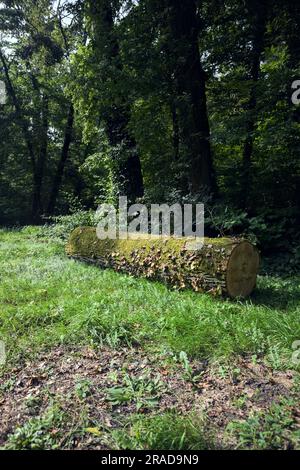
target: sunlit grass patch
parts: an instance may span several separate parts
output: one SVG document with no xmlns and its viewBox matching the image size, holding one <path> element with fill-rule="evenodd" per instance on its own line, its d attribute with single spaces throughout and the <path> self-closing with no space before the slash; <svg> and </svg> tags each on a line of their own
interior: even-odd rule
<svg viewBox="0 0 300 470">
<path fill-rule="evenodd" d="M 147 348 L 178 353 L 184 350 L 189 357 L 212 360 L 247 354 L 265 356 L 275 368 L 292 367 L 292 344 L 300 338 L 299 278 L 284 280 L 277 278 L 260 278 L 257 291 L 252 299 L 241 302 L 213 298 L 206 294 L 173 291 L 160 284 L 134 278 L 108 270 L 104 270 L 66 259 L 63 244 L 44 236 L 40 229 L 28 229 L 24 231 L 0 231 L 1 282 L 0 287 L 0 337 L 6 342 L 10 358 L 28 348 L 32 351 L 58 344 L 81 344 L 96 345 L 107 344 L 115 348 L 125 345 L 137 345 Z"/>
<path fill-rule="evenodd" d="M 195 415 L 187 416 L 181 416 L 176 413 L 168 413 L 158 416 L 132 416 L 127 425 L 122 429 L 111 432 L 112 447 L 121 450 L 188 450 L 209 450 L 215 447 L 212 436 L 207 433 L 204 420 Z"/>
</svg>

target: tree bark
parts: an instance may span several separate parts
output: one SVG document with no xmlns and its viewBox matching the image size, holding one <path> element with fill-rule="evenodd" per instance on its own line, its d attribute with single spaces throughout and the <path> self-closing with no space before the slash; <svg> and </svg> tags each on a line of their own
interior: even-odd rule
<svg viewBox="0 0 300 470">
<path fill-rule="evenodd" d="M 261 57 L 264 50 L 264 42 L 267 20 L 267 2 L 263 2 L 260 0 L 249 3 L 250 13 L 250 19 L 253 25 L 252 36 L 252 52 L 250 57 L 249 70 L 249 78 L 251 82 L 250 94 L 246 109 L 248 115 L 246 121 L 246 137 L 243 150 L 242 171 L 242 184 L 241 205 L 243 209 L 250 209 L 251 179 L 252 181 L 252 158 L 254 143 L 254 132 L 255 132 L 257 116 L 256 117 L 257 99 L 257 85 L 259 80 L 260 72 Z"/>
<path fill-rule="evenodd" d="M 191 157 L 189 178 L 192 193 L 196 194 L 204 189 L 213 194 L 216 190 L 216 186 L 210 141 L 210 133 L 206 95 L 206 75 L 202 67 L 200 56 L 198 40 L 199 36 L 199 25 L 195 0 L 166 0 L 171 35 L 172 51 L 174 63 L 174 71 L 179 104 L 180 124 L 183 132 L 183 136 Z"/>
<path fill-rule="evenodd" d="M 180 134 L 179 123 L 177 107 L 175 101 L 174 99 L 171 105 L 172 116 L 173 128 L 173 139 L 174 161 L 178 161 L 179 160 L 180 152 Z"/>
<path fill-rule="evenodd" d="M 54 214 L 57 201 L 63 177 L 66 162 L 68 158 L 73 135 L 74 115 L 74 108 L 72 104 L 70 104 L 66 127 L 63 147 L 62 148 L 61 155 L 54 178 L 53 182 L 47 209 L 47 215 L 52 215 Z"/>
<path fill-rule="evenodd" d="M 40 180 L 38 175 L 37 164 L 33 145 L 32 138 L 29 131 L 29 127 L 24 115 L 21 104 L 17 96 L 14 86 L 10 77 L 8 66 L 4 54 L 0 48 L 0 58 L 3 66 L 7 87 L 8 94 L 16 111 L 16 115 L 20 123 L 23 135 L 27 148 L 32 168 L 33 184 L 32 207 L 32 219 L 33 223 L 39 223 L 40 219 L 40 214 L 39 210 L 41 206 L 41 198 L 39 188 L 40 184 Z"/>
<path fill-rule="evenodd" d="M 291 105 L 291 86 L 294 81 L 300 79 L 300 76 L 298 72 L 300 61 L 300 37 L 299 33 L 300 17 L 300 6 L 299 2 L 289 0 L 286 5 L 288 14 L 290 28 L 287 34 L 287 42 L 289 54 L 288 68 L 291 72 L 290 82 L 287 87 L 287 99 L 289 104 L 292 108 L 291 114 L 293 127 L 295 127 L 295 138 L 298 134 L 297 127 L 300 122 L 300 105 Z M 293 187 L 295 188 L 294 199 L 297 209 L 297 216 L 296 225 L 300 223 L 300 193 L 299 189 L 300 185 L 300 177 L 299 172 L 294 172 Z M 293 156 L 295 161 L 299 158 L 297 146 L 291 145 L 291 154 L 295 152 Z"/>
<path fill-rule="evenodd" d="M 38 133 L 40 141 L 40 146 L 38 158 L 36 160 L 34 175 L 33 201 L 32 206 L 32 214 L 34 223 L 40 223 L 43 211 L 42 192 L 42 187 L 44 175 L 45 164 L 47 159 L 48 143 L 49 112 L 49 100 L 48 96 L 44 93 L 41 99 L 42 105 L 41 116 L 41 120 Z"/>
<path fill-rule="evenodd" d="M 126 194 L 133 202 L 139 197 L 143 197 L 144 191 L 143 178 L 141 164 L 135 140 L 128 130 L 130 118 L 130 108 L 124 97 L 120 96 L 111 106 L 103 116 L 110 145 L 114 147 L 120 145 L 124 154 L 124 158 L 117 162 L 117 177 L 120 183 L 120 190 Z M 89 11 L 93 27 L 93 38 L 95 54 L 100 60 L 104 57 L 111 67 L 116 67 L 117 71 L 122 71 L 123 67 L 120 55 L 119 44 L 114 31 L 114 18 L 112 4 L 110 0 L 94 0 L 89 2 Z"/>
<path fill-rule="evenodd" d="M 300 77 L 298 71 L 300 60 L 300 39 L 299 35 L 300 15 L 300 7 L 299 3 L 293 1 L 287 1 L 287 10 L 289 21 L 289 30 L 287 33 L 287 42 L 289 55 L 288 66 L 291 73 L 290 81 L 287 85 L 287 97 L 289 104 L 291 101 L 291 85 L 295 80 L 299 80 Z M 300 105 L 296 106 L 293 106 L 293 111 L 292 118 L 294 123 L 299 124 L 300 122 Z"/>
</svg>

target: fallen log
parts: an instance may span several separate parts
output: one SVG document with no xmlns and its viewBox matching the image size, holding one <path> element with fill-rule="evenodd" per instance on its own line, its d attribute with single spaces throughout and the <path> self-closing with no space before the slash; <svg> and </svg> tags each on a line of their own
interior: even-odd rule
<svg viewBox="0 0 300 470">
<path fill-rule="evenodd" d="M 69 257 L 96 265 L 103 268 L 112 268 L 119 272 L 123 272 L 144 278 L 162 281 L 178 289 L 191 288 L 197 292 L 207 292 L 226 295 L 233 298 L 250 296 L 255 287 L 259 264 L 259 255 L 257 250 L 248 240 L 228 238 L 205 239 L 204 247 L 191 249 L 191 240 L 186 238 L 181 239 L 172 237 L 155 239 L 101 240 L 97 237 L 95 228 L 89 227 L 81 227 L 72 232 L 65 251 Z"/>
</svg>

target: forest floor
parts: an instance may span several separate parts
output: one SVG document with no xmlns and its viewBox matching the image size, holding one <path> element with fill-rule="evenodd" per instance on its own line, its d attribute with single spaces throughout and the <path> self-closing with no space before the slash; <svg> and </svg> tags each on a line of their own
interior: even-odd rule
<svg viewBox="0 0 300 470">
<path fill-rule="evenodd" d="M 43 229 L 29 228 L 17 231 L 0 230 L 0 339 L 6 346 L 6 364 L 0 368 L 0 448 L 9 449 L 213 449 L 217 448 L 300 449 L 300 360 L 296 348 L 300 339 L 300 278 L 260 277 L 257 289 L 252 298 L 244 301 L 232 301 L 194 293 L 173 291 L 160 284 L 137 279 L 70 260 L 65 256 L 63 242 L 48 237 Z"/>
</svg>

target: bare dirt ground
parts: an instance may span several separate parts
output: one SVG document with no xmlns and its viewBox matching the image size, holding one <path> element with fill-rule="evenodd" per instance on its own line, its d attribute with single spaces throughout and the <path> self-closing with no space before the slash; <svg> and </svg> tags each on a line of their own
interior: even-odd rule
<svg viewBox="0 0 300 470">
<path fill-rule="evenodd" d="M 138 412 L 148 414 L 152 413 L 161 414 L 167 411 L 174 410 L 184 415 L 193 412 L 206 415 L 209 427 L 215 428 L 221 441 L 223 432 L 229 422 L 246 418 L 252 411 L 264 411 L 283 397 L 288 397 L 293 386 L 293 371 L 279 372 L 270 370 L 263 362 L 246 359 L 239 359 L 232 368 L 208 366 L 206 363 L 194 362 L 190 364 L 192 371 L 188 377 L 183 366 L 167 357 L 160 357 L 148 354 L 141 350 L 123 348 L 118 351 L 103 347 L 97 351 L 89 348 L 73 349 L 58 347 L 32 361 L 27 361 L 5 373 L 0 379 L 0 446 L 5 444 L 9 435 L 18 427 L 34 416 L 42 415 L 52 402 L 57 402 L 72 420 L 65 427 L 73 427 L 80 419 L 84 408 L 86 425 L 98 423 L 108 429 L 117 428 L 125 417 L 137 412 L 137 402 L 134 398 L 123 403 L 114 404 L 108 397 L 111 388 L 124 386 L 124 376 L 135 378 L 142 376 L 159 381 L 156 406 L 148 407 L 146 402 L 138 407 Z M 75 432 L 70 448 L 105 448 L 105 444 L 97 442 L 92 437 L 80 432 Z M 87 390 L 80 393 L 80 383 L 89 385 Z M 295 416 L 300 412 L 295 409 Z"/>
</svg>

